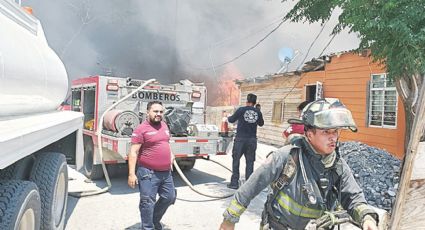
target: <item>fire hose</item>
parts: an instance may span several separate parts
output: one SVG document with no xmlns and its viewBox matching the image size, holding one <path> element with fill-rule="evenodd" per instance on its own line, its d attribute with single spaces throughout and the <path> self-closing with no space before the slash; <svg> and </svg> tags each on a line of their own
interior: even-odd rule
<svg viewBox="0 0 425 230">
<path fill-rule="evenodd" d="M 176 161 L 174 161 L 173 164 L 174 165 L 177 172 L 182 179 L 190 188 L 190 189 L 199 194 L 207 197 L 212 198 L 213 199 L 203 200 L 189 200 L 185 199 L 177 198 L 179 200 L 191 202 L 198 202 L 213 201 L 223 199 L 225 199 L 234 195 L 234 193 L 218 196 L 220 195 L 217 195 L 209 194 L 201 191 L 195 188 L 192 184 L 187 178 L 181 170 Z M 221 166 L 231 172 L 231 169 L 219 162 L 211 159 L 209 158 L 199 158 L 201 159 L 211 161 Z"/>
<path fill-rule="evenodd" d="M 329 212 L 325 212 L 320 218 L 313 220 L 309 222 L 305 229 L 308 230 L 322 230 L 331 229 L 337 225 L 339 230 L 340 225 L 346 223 L 351 223 L 356 225 L 357 226 L 356 224 L 350 216 L 345 210 L 341 210 L 339 211 Z"/>
<path fill-rule="evenodd" d="M 101 160 L 102 169 L 104 173 L 105 179 L 107 183 L 107 187 L 100 189 L 87 191 L 73 192 L 67 193 L 71 196 L 79 198 L 82 197 L 101 194 L 107 192 L 112 186 L 106 167 L 104 160 L 103 153 L 101 138 L 103 127 L 103 125 L 100 125 L 98 130 L 97 133 L 98 152 Z M 105 110 L 100 118 L 99 123 L 99 124 L 103 124 L 105 114 L 130 97 L 134 94 L 141 90 L 147 85 L 152 82 L 156 80 L 154 79 L 150 79 L 145 82 L 135 90 L 118 101 L 109 107 Z"/>
</svg>

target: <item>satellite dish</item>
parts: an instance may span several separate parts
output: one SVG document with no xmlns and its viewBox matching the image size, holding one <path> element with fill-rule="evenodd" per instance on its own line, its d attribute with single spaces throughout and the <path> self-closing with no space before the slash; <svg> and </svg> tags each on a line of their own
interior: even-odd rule
<svg viewBox="0 0 425 230">
<path fill-rule="evenodd" d="M 280 47 L 278 54 L 279 60 L 283 63 L 290 63 L 294 57 L 294 50 L 291 48 L 286 47 L 282 47 L 281 49 Z"/>
</svg>

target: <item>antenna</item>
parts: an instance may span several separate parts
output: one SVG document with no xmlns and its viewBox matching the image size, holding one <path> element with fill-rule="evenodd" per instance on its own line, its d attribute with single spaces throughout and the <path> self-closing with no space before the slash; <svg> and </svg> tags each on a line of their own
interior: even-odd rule
<svg viewBox="0 0 425 230">
<path fill-rule="evenodd" d="M 298 56 L 300 52 L 297 50 L 294 51 L 294 49 L 287 47 L 283 47 L 279 49 L 278 56 L 279 60 L 282 62 L 282 66 L 278 71 L 277 73 L 280 73 L 288 68 L 289 63 L 290 63 Z"/>
</svg>

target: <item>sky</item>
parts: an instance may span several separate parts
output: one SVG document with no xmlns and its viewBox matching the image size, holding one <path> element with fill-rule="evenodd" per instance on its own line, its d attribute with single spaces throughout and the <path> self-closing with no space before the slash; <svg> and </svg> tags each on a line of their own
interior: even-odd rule
<svg viewBox="0 0 425 230">
<path fill-rule="evenodd" d="M 142 79 L 155 78 L 163 83 L 174 83 L 182 79 L 206 82 L 210 92 L 214 95 L 214 86 L 219 81 L 246 78 L 276 73 L 283 66 L 278 57 L 279 50 L 284 47 L 293 49 L 296 55 L 289 66 L 290 70 L 296 69 L 302 63 L 318 56 L 329 42 L 331 30 L 336 23 L 337 13 L 326 25 L 285 22 L 269 36 L 261 42 L 263 38 L 275 28 L 294 3 L 291 1 L 283 3 L 279 0 L 235 0 L 231 1 L 219 0 L 111 0 L 22 0 L 22 6 L 32 6 L 34 15 L 41 21 L 49 44 L 57 53 L 64 63 L 70 79 L 93 75 L 109 75 Z M 357 48 L 359 41 L 356 35 L 345 33 L 336 36 L 324 54 Z M 245 54 L 241 55 L 257 43 L 258 45 Z M 312 43 L 311 51 L 307 52 Z"/>
</svg>

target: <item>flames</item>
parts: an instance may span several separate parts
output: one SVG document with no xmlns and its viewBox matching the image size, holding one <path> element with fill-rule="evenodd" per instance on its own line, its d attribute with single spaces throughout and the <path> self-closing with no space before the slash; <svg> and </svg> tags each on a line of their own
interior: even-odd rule
<svg viewBox="0 0 425 230">
<path fill-rule="evenodd" d="M 234 106 L 239 105 L 240 97 L 239 93 L 239 89 L 234 81 L 237 79 L 243 79 L 242 74 L 238 70 L 234 64 L 228 64 L 223 70 L 220 76 L 216 78 L 216 77 L 209 75 L 200 74 L 196 74 L 192 75 L 189 79 L 194 82 L 204 82 L 208 90 L 207 105 L 212 106 Z"/>
<path fill-rule="evenodd" d="M 215 87 L 209 87 L 210 95 L 210 106 L 220 106 L 239 105 L 239 90 L 234 81 L 234 80 L 243 78 L 241 73 L 238 70 L 235 65 L 229 63 L 226 67 L 220 77 L 216 80 Z"/>
</svg>

